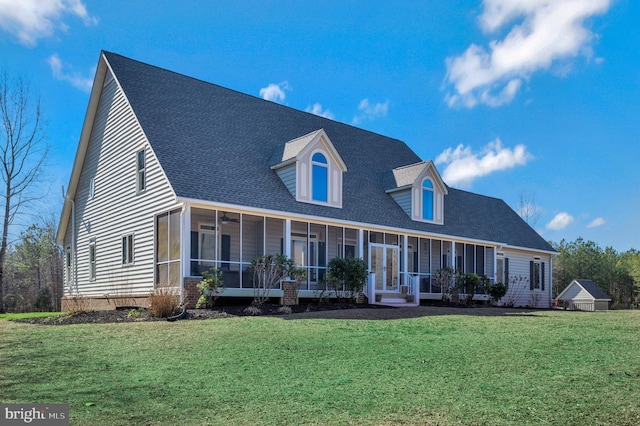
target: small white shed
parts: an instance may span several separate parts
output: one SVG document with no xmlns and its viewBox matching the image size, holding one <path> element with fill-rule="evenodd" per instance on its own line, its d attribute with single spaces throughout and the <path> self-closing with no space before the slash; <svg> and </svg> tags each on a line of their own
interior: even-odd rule
<svg viewBox="0 0 640 426">
<path fill-rule="evenodd" d="M 608 306 L 611 298 L 598 287 L 596 283 L 591 280 L 581 279 L 574 279 L 556 298 L 557 305 L 565 306 L 571 310 L 594 311 L 608 310 Z"/>
</svg>

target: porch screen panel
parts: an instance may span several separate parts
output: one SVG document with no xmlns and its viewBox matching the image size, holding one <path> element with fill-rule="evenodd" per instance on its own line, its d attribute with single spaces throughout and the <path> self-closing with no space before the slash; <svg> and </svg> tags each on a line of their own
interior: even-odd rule
<svg viewBox="0 0 640 426">
<path fill-rule="evenodd" d="M 368 234 L 370 234 L 370 242 L 373 243 L 384 244 L 384 234 L 380 232 L 376 232 L 372 231 Z"/>
<path fill-rule="evenodd" d="M 309 263 L 308 280 L 310 289 L 316 289 L 320 288 L 320 283 L 325 275 L 327 263 L 326 230 L 326 225 L 310 224 L 309 245 L 309 255 L 308 259 Z"/>
<path fill-rule="evenodd" d="M 418 255 L 418 271 L 420 274 L 420 292 L 430 293 L 430 273 L 431 275 L 430 265 L 431 247 L 430 240 L 425 238 L 419 238 Z"/>
<path fill-rule="evenodd" d="M 308 290 L 308 280 L 309 276 L 308 263 L 308 226 L 307 222 L 303 222 L 291 221 L 291 256 L 294 263 L 298 266 L 307 267 L 307 282 L 302 282 L 300 289 L 303 290 Z"/>
<path fill-rule="evenodd" d="M 217 256 L 217 241 L 218 241 L 216 229 L 216 210 L 211 210 L 194 208 L 191 210 L 190 243 L 190 257 L 191 261 L 190 274 L 193 276 L 201 276 L 203 272 L 217 266 L 216 264 Z"/>
<path fill-rule="evenodd" d="M 334 258 L 338 257 L 342 257 L 343 249 L 342 239 L 343 231 L 342 227 L 329 226 L 328 229 L 328 261 Z"/>
<path fill-rule="evenodd" d="M 475 246 L 472 244 L 466 244 L 465 249 L 465 268 L 464 272 L 467 273 L 471 273 L 475 272 L 474 266 Z"/>
<path fill-rule="evenodd" d="M 394 234 L 386 233 L 385 236 L 385 244 L 388 245 L 399 245 L 399 239 L 398 234 Z"/>
<path fill-rule="evenodd" d="M 242 215 L 242 288 L 253 288 L 253 272 L 251 266 L 252 261 L 259 256 L 263 256 L 264 238 L 264 219 L 262 216 Z"/>
<path fill-rule="evenodd" d="M 476 249 L 476 268 L 475 270 L 476 274 L 480 275 L 480 276 L 485 274 L 485 260 L 484 262 L 485 256 L 485 247 L 477 244 Z"/>
<path fill-rule="evenodd" d="M 438 273 L 443 268 L 442 261 L 442 240 L 431 240 L 431 293 L 440 293 L 441 289 L 440 285 L 436 281 L 434 275 Z"/>
<path fill-rule="evenodd" d="M 240 260 L 240 214 L 220 211 L 218 213 L 218 222 L 220 243 L 219 254 L 219 269 L 223 271 L 223 282 L 225 287 L 232 288 L 236 288 L 240 287 L 240 275 L 241 269 Z"/>
<path fill-rule="evenodd" d="M 358 230 L 350 228 L 345 228 L 344 233 L 345 237 L 344 246 L 344 258 L 357 258 L 358 236 Z"/>
<path fill-rule="evenodd" d="M 181 243 L 180 232 L 180 209 L 158 215 L 156 218 L 156 276 L 155 281 L 158 286 L 179 286 L 181 277 L 180 247 Z"/>
<path fill-rule="evenodd" d="M 458 270 L 462 272 L 463 271 L 465 266 L 464 263 L 464 249 L 465 245 L 462 243 L 455 243 L 455 260 L 454 269 Z"/>
<path fill-rule="evenodd" d="M 266 255 L 280 254 L 284 254 L 284 233 L 285 221 L 281 219 L 267 218 L 266 221 Z"/>
</svg>

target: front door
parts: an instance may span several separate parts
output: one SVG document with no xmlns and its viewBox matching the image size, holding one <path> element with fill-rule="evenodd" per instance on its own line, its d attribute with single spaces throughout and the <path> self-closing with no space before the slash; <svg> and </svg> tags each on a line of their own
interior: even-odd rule
<svg viewBox="0 0 640 426">
<path fill-rule="evenodd" d="M 398 292 L 399 266 L 399 255 L 400 251 L 398 246 L 391 245 L 377 244 L 370 244 L 369 259 L 369 263 L 371 270 L 375 275 L 375 287 L 376 291 L 385 292 Z"/>
</svg>

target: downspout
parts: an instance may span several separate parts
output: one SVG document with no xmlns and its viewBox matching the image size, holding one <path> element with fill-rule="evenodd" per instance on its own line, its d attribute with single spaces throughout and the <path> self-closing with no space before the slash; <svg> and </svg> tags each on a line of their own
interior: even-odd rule
<svg viewBox="0 0 640 426">
<path fill-rule="evenodd" d="M 75 226 L 75 201 L 67 195 L 65 194 L 64 185 L 62 189 L 63 196 L 65 201 L 71 202 L 72 209 L 71 213 L 72 227 L 72 238 L 71 245 L 73 265 L 72 275 L 73 273 L 72 287 L 75 288 L 76 293 L 78 292 L 77 271 L 76 239 L 75 236 L 76 231 Z"/>
</svg>

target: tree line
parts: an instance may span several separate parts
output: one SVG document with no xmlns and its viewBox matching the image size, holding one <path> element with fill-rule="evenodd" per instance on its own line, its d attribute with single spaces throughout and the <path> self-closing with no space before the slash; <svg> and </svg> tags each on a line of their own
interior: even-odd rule
<svg viewBox="0 0 640 426">
<path fill-rule="evenodd" d="M 557 296 L 573 279 L 589 279 L 593 281 L 606 293 L 612 298 L 612 308 L 623 308 L 638 307 L 640 290 L 640 251 L 632 249 L 619 253 L 611 247 L 602 248 L 594 242 L 579 238 L 571 242 L 563 240 L 559 243 L 551 243 L 558 254 L 553 261 L 553 297 Z"/>
</svg>

